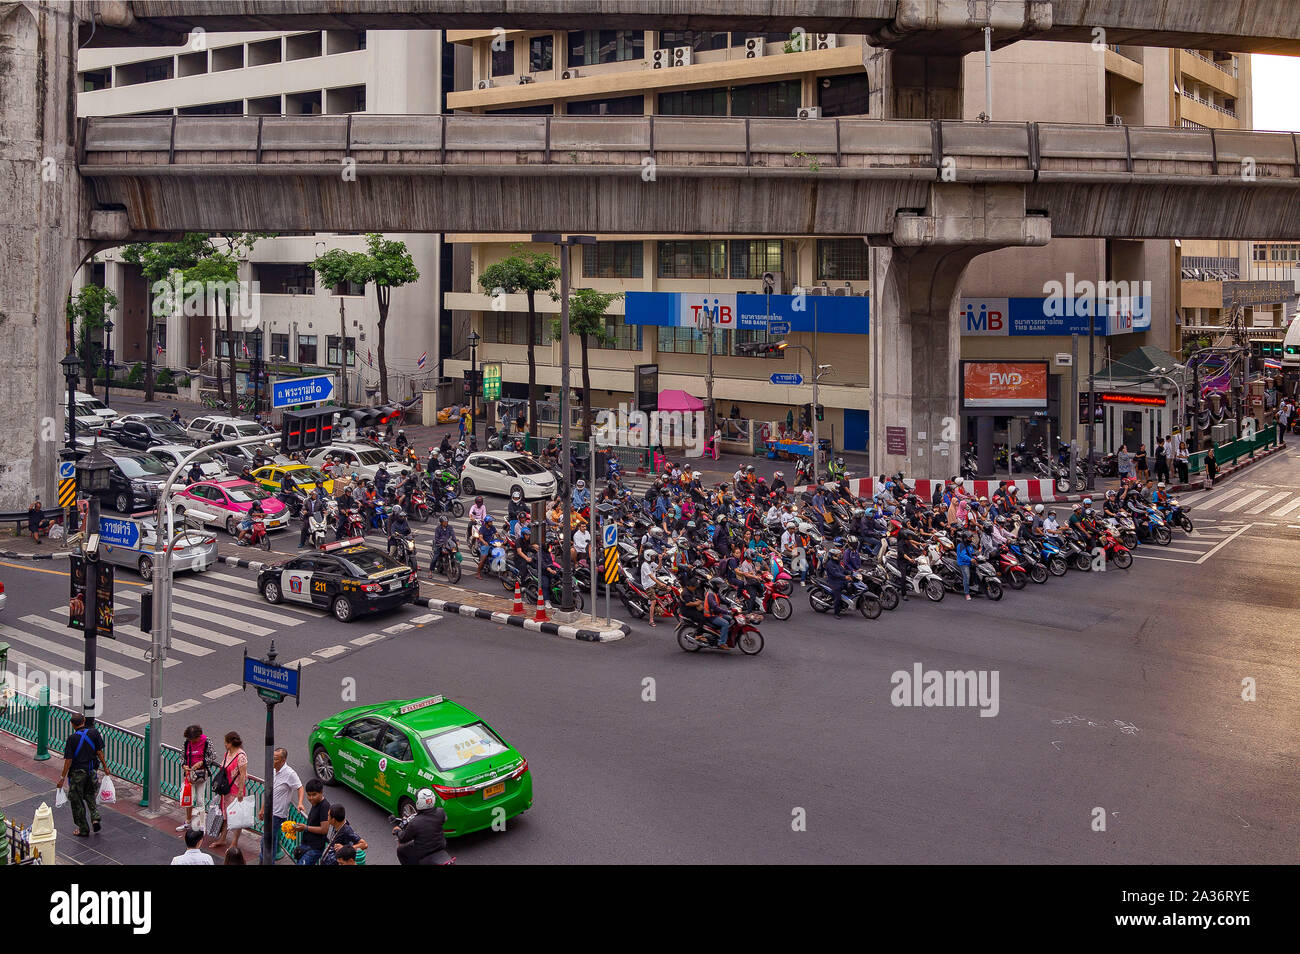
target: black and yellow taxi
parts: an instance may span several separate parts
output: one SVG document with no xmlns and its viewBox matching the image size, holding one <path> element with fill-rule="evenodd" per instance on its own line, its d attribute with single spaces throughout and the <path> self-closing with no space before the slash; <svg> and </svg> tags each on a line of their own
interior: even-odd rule
<svg viewBox="0 0 1300 954">
<path fill-rule="evenodd" d="M 417 574 L 407 565 L 391 558 L 386 552 L 367 545 L 360 537 L 325 545 L 319 550 L 265 567 L 258 575 L 257 587 L 268 602 L 276 604 L 286 601 L 308 604 L 329 610 L 339 621 L 347 622 L 359 616 L 392 608 L 415 600 L 419 593 Z"/>
</svg>

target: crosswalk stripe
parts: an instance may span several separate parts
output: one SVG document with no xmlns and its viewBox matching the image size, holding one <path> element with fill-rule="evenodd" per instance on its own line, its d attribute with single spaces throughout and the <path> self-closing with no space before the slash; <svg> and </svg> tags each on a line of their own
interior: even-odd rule
<svg viewBox="0 0 1300 954">
<path fill-rule="evenodd" d="M 231 600 L 225 600 L 192 591 L 187 588 L 176 587 L 173 591 L 173 604 L 177 604 L 176 596 L 181 595 L 188 601 L 217 608 L 229 613 L 238 613 L 242 615 L 251 615 L 287 626 L 297 625 L 305 620 L 263 609 L 263 604 L 255 603 L 231 604 Z M 218 616 L 210 621 L 221 622 L 232 622 L 242 626 L 249 625 L 224 617 Z M 268 635 L 273 630 L 265 630 L 258 635 Z"/>
<path fill-rule="evenodd" d="M 328 659 L 348 651 L 346 646 L 337 645 L 314 651 L 314 654 L 323 658 Z"/>
<path fill-rule="evenodd" d="M 1207 496 L 1199 499 L 1194 504 L 1195 509 L 1200 510 L 1208 509 L 1221 503 L 1225 500 L 1238 494 L 1244 492 L 1245 488 L 1230 488 L 1217 492 L 1213 492 Z"/>
<path fill-rule="evenodd" d="M 205 656 L 214 652 L 211 648 L 188 642 L 173 635 L 171 639 L 171 649 L 192 656 Z M 129 629 L 123 628 L 118 638 L 128 638 L 140 642 L 152 642 L 152 636 L 147 633 L 139 633 L 133 632 Z"/>
<path fill-rule="evenodd" d="M 255 576 L 249 577 L 245 577 L 223 572 L 209 570 L 204 573 L 204 578 L 209 579 L 235 583 L 246 586 L 251 582 L 255 582 Z"/>
<path fill-rule="evenodd" d="M 242 686 L 238 684 L 231 683 L 213 690 L 206 691 L 202 694 L 209 699 L 217 699 L 241 690 Z"/>
<path fill-rule="evenodd" d="M 67 668 L 61 665 L 56 666 L 31 655 L 20 648 L 11 647 L 7 655 L 11 666 L 21 662 L 28 671 L 47 673 Z M 15 667 L 10 673 L 16 684 L 14 688 L 33 697 L 38 696 L 40 687 L 46 684 L 45 680 L 32 677 L 20 681 Z M 65 705 L 70 704 L 71 700 L 69 694 L 50 690 L 50 702 Z"/>
<path fill-rule="evenodd" d="M 1285 506 L 1273 512 L 1270 516 L 1277 517 L 1284 517 L 1293 511 L 1300 507 L 1300 494 L 1295 499 Z"/>
<path fill-rule="evenodd" d="M 162 712 L 165 714 L 172 714 L 199 705 L 199 701 L 191 698 L 163 707 Z"/>
<path fill-rule="evenodd" d="M 224 646 L 235 646 L 243 644 L 245 640 L 177 619 L 174 612 L 171 624 L 173 631 L 182 633 Z M 116 594 L 118 598 L 123 598 L 139 600 L 139 593 L 132 590 Z"/>
<path fill-rule="evenodd" d="M 84 663 L 84 652 L 72 649 L 50 640 L 18 630 L 6 625 L 0 624 L 0 634 L 11 640 L 15 640 L 34 647 L 48 653 L 75 661 L 79 664 Z M 144 673 L 104 660 L 97 660 L 97 665 L 100 670 L 125 680 L 137 678 Z"/>
<path fill-rule="evenodd" d="M 127 729 L 131 729 L 149 722 L 149 715 L 139 715 L 116 723 L 120 728 Z"/>
<path fill-rule="evenodd" d="M 172 610 L 173 616 L 178 614 L 193 617 L 217 624 L 227 624 L 234 623 L 253 636 L 267 636 L 272 634 L 274 630 L 237 620 L 233 620 L 228 616 L 196 609 L 178 601 L 173 601 Z"/>
<path fill-rule="evenodd" d="M 1251 501 L 1256 499 L 1266 492 L 1262 490 L 1251 491 L 1235 500 L 1230 504 L 1219 509 L 1223 513 L 1233 512 L 1242 507 Z"/>
<path fill-rule="evenodd" d="M 97 640 L 97 649 L 111 652 L 115 652 L 141 662 L 147 662 L 144 650 L 134 645 L 122 644 L 119 638 Z M 28 623 L 41 627 L 58 635 L 66 635 L 69 631 L 62 622 L 41 617 L 34 614 L 21 617 L 22 622 Z M 49 612 L 56 616 L 61 613 L 66 613 L 66 608 L 57 607 Z M 179 661 L 168 660 L 167 665 L 176 665 Z"/>
<path fill-rule="evenodd" d="M 1257 514 L 1274 505 L 1287 496 L 1289 492 L 1283 491 L 1270 496 L 1257 506 L 1251 508 L 1245 513 L 1252 514 Z"/>
</svg>

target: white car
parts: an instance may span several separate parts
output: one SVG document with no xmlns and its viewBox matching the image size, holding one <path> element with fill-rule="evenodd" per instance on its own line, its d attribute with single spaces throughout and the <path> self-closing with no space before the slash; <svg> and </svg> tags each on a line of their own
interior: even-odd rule
<svg viewBox="0 0 1300 954">
<path fill-rule="evenodd" d="M 98 425 L 106 426 L 117 419 L 119 414 L 92 395 L 84 392 L 76 391 L 73 395 L 76 420 L 80 423 L 84 423 L 91 426 Z M 67 393 L 65 389 L 63 400 L 63 408 L 67 407 Z"/>
<path fill-rule="evenodd" d="M 187 483 L 188 471 L 194 462 L 198 463 L 205 480 L 221 479 L 229 475 L 224 463 L 213 452 L 202 451 L 198 457 L 188 465 L 178 478 L 178 486 Z M 169 471 L 196 450 L 192 445 L 174 444 L 162 444 L 148 448 L 147 453 L 164 461 Z"/>
<path fill-rule="evenodd" d="M 556 493 L 556 477 L 532 457 L 509 451 L 486 451 L 471 454 L 466 460 L 461 476 L 461 494 L 471 496 L 483 492 L 510 495 L 518 489 L 526 500 L 548 499 Z"/>
<path fill-rule="evenodd" d="M 262 435 L 266 433 L 260 425 L 254 422 L 224 415 L 208 415 L 193 419 L 187 429 L 188 436 L 200 446 L 212 442 L 215 438 L 218 442 Z"/>
<path fill-rule="evenodd" d="M 332 476 L 355 473 L 360 477 L 373 480 L 381 465 L 385 465 L 391 478 L 409 473 L 411 469 L 386 450 L 367 444 L 350 444 L 336 443 L 314 450 L 308 457 L 308 463 L 321 469 Z"/>
</svg>

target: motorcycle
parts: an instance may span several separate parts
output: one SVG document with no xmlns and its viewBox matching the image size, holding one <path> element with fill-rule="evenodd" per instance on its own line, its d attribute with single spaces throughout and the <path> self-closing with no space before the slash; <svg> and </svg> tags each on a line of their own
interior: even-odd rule
<svg viewBox="0 0 1300 954">
<path fill-rule="evenodd" d="M 977 557 L 972 561 L 969 588 L 972 596 L 984 595 L 992 601 L 1000 601 L 1004 595 L 1003 586 L 993 565 L 982 557 Z M 937 568 L 944 589 L 956 593 L 963 593 L 963 581 L 951 543 L 944 539 L 942 552 L 937 544 L 931 544 L 928 551 L 931 562 Z"/>
<path fill-rule="evenodd" d="M 763 614 L 772 616 L 778 620 L 787 620 L 791 617 L 793 609 L 791 600 L 777 588 L 777 582 L 770 572 L 763 572 L 761 576 L 763 591 L 761 595 L 757 598 L 758 608 Z"/>
<path fill-rule="evenodd" d="M 1013 542 L 1008 545 L 1011 552 L 1019 562 L 1027 574 L 1029 579 L 1038 585 L 1046 582 L 1049 576 L 1049 571 L 1043 560 L 1035 558 L 1029 546 L 1021 542 Z"/>
<path fill-rule="evenodd" d="M 425 493 L 421 490 L 417 490 L 412 491 L 410 498 L 410 510 L 413 516 L 417 518 L 424 523 L 428 522 L 431 515 L 431 511 Z"/>
<path fill-rule="evenodd" d="M 1183 507 L 1177 499 L 1170 499 L 1161 511 L 1168 525 L 1181 527 L 1188 535 L 1194 531 L 1193 523 L 1189 515 L 1191 507 Z"/>
<path fill-rule="evenodd" d="M 328 527 L 328 515 L 324 512 L 318 512 L 311 515 L 308 519 L 308 538 L 312 549 L 319 549 L 326 542 Z"/>
<path fill-rule="evenodd" d="M 745 614 L 736 603 L 731 603 L 728 608 L 732 616 L 732 622 L 725 645 L 731 648 L 739 648 L 744 655 L 758 655 L 764 647 L 764 639 L 758 627 L 763 619 L 761 614 Z M 676 635 L 680 648 L 687 652 L 696 652 L 710 647 L 698 641 L 698 637 L 703 636 L 706 632 L 716 635 L 717 631 L 712 625 L 683 619 L 676 629 Z"/>
<path fill-rule="evenodd" d="M 418 562 L 416 554 L 416 545 L 412 536 L 390 532 L 387 543 L 387 549 L 389 556 L 395 560 L 407 563 L 414 570 L 418 570 Z"/>
<path fill-rule="evenodd" d="M 1099 545 L 1102 549 L 1107 561 L 1122 569 L 1128 570 L 1132 564 L 1132 555 L 1114 533 L 1104 527 L 1099 534 Z"/>
<path fill-rule="evenodd" d="M 1065 575 L 1068 571 L 1068 564 L 1060 546 L 1052 536 L 1045 534 L 1041 541 L 1040 550 L 1045 564 L 1049 573 L 1054 576 L 1060 577 Z"/>
<path fill-rule="evenodd" d="M 461 555 L 458 545 L 454 545 L 450 548 L 442 548 L 433 557 L 430 569 L 431 574 L 436 572 L 445 576 L 449 584 L 456 584 L 461 579 Z"/>
<path fill-rule="evenodd" d="M 262 546 L 267 551 L 271 550 L 270 539 L 265 526 L 264 518 L 259 515 L 253 517 L 247 542 L 241 541 L 236 538 L 238 545 L 252 547 Z"/>
<path fill-rule="evenodd" d="M 354 538 L 363 537 L 365 530 L 364 519 L 360 511 L 356 507 L 346 511 L 343 516 L 344 523 L 343 538 Z"/>
<path fill-rule="evenodd" d="M 866 619 L 876 619 L 881 615 L 882 607 L 880 602 L 862 582 L 859 572 L 846 577 L 840 599 L 852 608 L 857 609 Z M 813 610 L 819 613 L 825 613 L 834 609 L 833 594 L 827 581 L 822 576 L 811 580 L 809 586 L 809 602 Z"/>
<path fill-rule="evenodd" d="M 910 590 L 913 595 L 924 595 L 933 602 L 942 601 L 946 588 L 943 581 L 934 571 L 926 554 L 919 557 L 913 572 L 910 576 Z M 877 561 L 889 575 L 890 582 L 901 591 L 903 582 L 898 568 L 894 550 L 882 547 Z"/>
<path fill-rule="evenodd" d="M 1028 575 L 1026 570 L 1006 545 L 1001 545 L 994 555 L 996 560 L 995 564 L 999 572 L 999 576 L 1015 590 L 1024 589 L 1028 581 Z"/>
</svg>

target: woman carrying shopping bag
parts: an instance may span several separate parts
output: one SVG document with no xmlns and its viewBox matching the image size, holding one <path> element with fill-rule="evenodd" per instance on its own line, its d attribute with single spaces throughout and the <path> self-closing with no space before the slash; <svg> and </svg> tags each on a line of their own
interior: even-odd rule
<svg viewBox="0 0 1300 954">
<path fill-rule="evenodd" d="M 219 808 L 224 818 L 216 840 L 209 847 L 213 849 L 225 847 L 225 834 L 228 826 L 225 820 L 236 801 L 244 798 L 247 793 L 248 761 L 247 756 L 242 747 L 242 740 L 237 732 L 232 731 L 227 733 L 224 739 L 225 751 L 221 766 L 212 780 L 212 792 L 220 796 Z M 234 827 L 233 844 L 238 845 L 240 827 Z"/>
<path fill-rule="evenodd" d="M 201 815 L 206 811 L 209 796 L 210 780 L 218 765 L 210 741 L 199 725 L 191 725 L 185 729 L 182 753 L 182 785 L 188 782 L 190 793 L 190 802 L 186 806 L 186 823 L 177 830 L 192 826 L 194 813 L 197 808 Z"/>
</svg>

